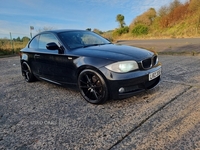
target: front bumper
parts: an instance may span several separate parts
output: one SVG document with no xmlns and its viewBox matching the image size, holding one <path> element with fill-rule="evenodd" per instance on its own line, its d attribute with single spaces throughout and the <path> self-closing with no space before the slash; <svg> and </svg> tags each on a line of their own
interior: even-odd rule
<svg viewBox="0 0 200 150">
<path fill-rule="evenodd" d="M 113 99 L 120 99 L 127 98 L 133 96 L 138 93 L 154 88 L 160 82 L 161 76 L 161 75 L 150 81 L 149 80 L 149 74 L 161 69 L 161 65 L 159 64 L 148 70 L 140 70 L 132 72 L 122 74 L 118 73 L 113 73 L 115 72 L 110 71 L 105 68 L 101 70 L 105 76 L 107 80 L 107 84 L 109 89 L 110 98 Z M 122 89 L 123 87 L 123 90 L 120 90 L 120 88 Z"/>
</svg>

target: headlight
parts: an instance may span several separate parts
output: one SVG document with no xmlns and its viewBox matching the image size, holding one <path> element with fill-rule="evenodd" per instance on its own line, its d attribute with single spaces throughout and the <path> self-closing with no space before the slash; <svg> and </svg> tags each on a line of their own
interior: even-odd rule
<svg viewBox="0 0 200 150">
<path fill-rule="evenodd" d="M 131 71 L 136 70 L 138 69 L 138 65 L 136 61 L 120 61 L 122 62 L 118 62 L 105 66 L 106 68 L 114 72 L 123 73 L 125 73 Z"/>
</svg>

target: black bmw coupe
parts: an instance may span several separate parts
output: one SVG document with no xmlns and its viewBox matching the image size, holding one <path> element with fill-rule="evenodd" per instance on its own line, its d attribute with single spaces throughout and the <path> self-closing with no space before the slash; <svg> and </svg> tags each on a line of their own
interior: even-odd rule
<svg viewBox="0 0 200 150">
<path fill-rule="evenodd" d="M 112 44 L 111 42 L 97 34 L 86 30 L 56 30 L 54 31 L 48 31 L 42 32 L 33 37 L 26 47 L 20 51 L 20 57 L 22 74 L 27 82 L 31 82 L 37 79 L 43 80 L 60 85 L 74 85 L 79 89 L 81 94 L 85 100 L 91 103 L 96 104 L 105 102 L 108 99 L 118 99 L 130 97 L 139 92 L 153 88 L 160 82 L 161 70 L 161 65 L 158 60 L 158 56 L 154 53 L 147 50 L 129 46 Z"/>
</svg>

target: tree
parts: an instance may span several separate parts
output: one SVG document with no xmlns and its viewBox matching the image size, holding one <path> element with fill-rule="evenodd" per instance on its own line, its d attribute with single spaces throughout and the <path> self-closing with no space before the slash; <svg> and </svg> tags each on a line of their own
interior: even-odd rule
<svg viewBox="0 0 200 150">
<path fill-rule="evenodd" d="M 21 42 L 21 41 L 20 37 L 16 37 L 18 38 L 13 38 L 13 41 Z"/>
<path fill-rule="evenodd" d="M 28 42 L 30 39 L 30 38 L 25 36 L 25 37 L 22 38 L 23 43 L 24 42 Z"/>
<path fill-rule="evenodd" d="M 166 6 L 162 6 L 158 11 L 158 15 L 159 17 L 163 17 L 169 14 L 169 8 Z"/>
<path fill-rule="evenodd" d="M 87 28 L 86 30 L 91 31 L 91 28 Z"/>
<path fill-rule="evenodd" d="M 166 6 L 166 5 L 161 7 L 158 11 L 158 15 L 159 17 L 163 17 L 167 15 L 173 11 L 175 11 L 173 10 L 182 5 L 180 1 L 179 0 L 175 0 L 168 5 L 170 6 Z"/>
<path fill-rule="evenodd" d="M 151 25 L 154 20 L 156 16 L 156 10 L 154 8 L 150 8 L 146 13 L 147 16 L 151 22 Z"/>
<path fill-rule="evenodd" d="M 178 0 L 173 0 L 175 1 L 171 2 L 169 8 L 170 12 L 174 11 L 174 9 L 181 5 L 181 2 Z"/>
<path fill-rule="evenodd" d="M 98 34 L 103 34 L 103 32 L 98 29 L 94 28 L 96 29 L 93 29 L 93 33 L 94 32 Z"/>
<path fill-rule="evenodd" d="M 149 26 L 151 25 L 154 20 L 156 16 L 156 12 L 154 8 L 151 8 L 145 12 L 141 15 L 136 17 L 136 19 L 132 22 L 130 26 L 133 26 L 139 24 L 143 24 Z"/>
<path fill-rule="evenodd" d="M 123 28 L 125 26 L 124 17 L 123 15 L 119 14 L 116 16 L 116 21 L 119 22 L 120 28 Z"/>
</svg>

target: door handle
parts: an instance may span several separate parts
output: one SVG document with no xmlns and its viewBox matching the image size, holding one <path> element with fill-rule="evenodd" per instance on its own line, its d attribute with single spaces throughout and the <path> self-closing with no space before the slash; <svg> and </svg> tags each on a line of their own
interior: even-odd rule
<svg viewBox="0 0 200 150">
<path fill-rule="evenodd" d="M 41 56 L 37 54 L 36 55 L 35 53 L 34 58 L 39 58 Z"/>
</svg>

